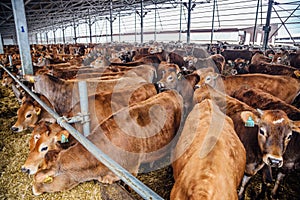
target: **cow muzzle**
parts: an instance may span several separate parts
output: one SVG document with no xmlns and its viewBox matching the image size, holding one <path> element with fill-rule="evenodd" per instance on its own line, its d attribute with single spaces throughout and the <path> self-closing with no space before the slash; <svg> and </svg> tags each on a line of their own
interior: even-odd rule
<svg viewBox="0 0 300 200">
<path fill-rule="evenodd" d="M 274 157 L 270 155 L 268 155 L 264 160 L 266 164 L 272 167 L 276 167 L 278 168 L 282 167 L 283 163 L 283 159 L 279 157 Z"/>
<path fill-rule="evenodd" d="M 23 131 L 23 128 L 22 127 L 12 126 L 11 129 L 13 132 L 19 132 Z"/>
<path fill-rule="evenodd" d="M 21 170 L 24 174 L 25 173 L 30 174 L 30 169 L 27 168 L 23 166 L 22 165 Z"/>
</svg>

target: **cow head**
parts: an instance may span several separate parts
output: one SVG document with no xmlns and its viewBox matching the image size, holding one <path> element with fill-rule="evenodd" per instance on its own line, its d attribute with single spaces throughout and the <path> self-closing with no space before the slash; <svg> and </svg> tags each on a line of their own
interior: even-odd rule
<svg viewBox="0 0 300 200">
<path fill-rule="evenodd" d="M 20 108 L 18 109 L 17 114 L 18 117 L 17 122 L 10 128 L 15 132 L 20 132 L 27 129 L 29 127 L 34 127 L 39 118 L 39 116 L 41 112 L 41 107 L 37 104 L 32 101 L 28 100 L 25 100 L 22 104 Z"/>
<path fill-rule="evenodd" d="M 69 137 L 69 133 L 65 130 L 64 130 L 57 124 L 46 125 L 45 123 L 41 123 L 35 127 L 30 140 L 30 151 L 27 159 L 21 169 L 22 172 L 30 174 L 35 174 L 42 163 L 48 151 L 53 150 L 61 150 L 61 148 L 58 144 L 58 141 L 67 140 L 65 139 Z"/>
<path fill-rule="evenodd" d="M 267 110 L 263 111 L 259 110 L 260 116 L 258 116 L 249 111 L 245 111 L 241 113 L 241 117 L 246 124 L 258 125 L 258 142 L 263 158 L 263 162 L 272 167 L 282 167 L 283 163 L 283 155 L 290 140 L 292 135 L 292 131 L 300 132 L 300 121 L 294 121 L 290 120 L 284 111 L 280 110 Z"/>
<path fill-rule="evenodd" d="M 195 85 L 195 88 L 199 88 L 204 85 L 206 84 L 211 86 L 212 87 L 216 89 L 218 89 L 219 85 L 221 85 L 217 82 L 220 81 L 221 77 L 221 75 L 213 71 L 213 69 L 209 68 L 205 68 L 197 70 L 198 75 L 199 73 L 200 78 L 199 82 Z"/>
<path fill-rule="evenodd" d="M 158 91 L 163 91 L 169 89 L 174 89 L 177 87 L 178 79 L 180 79 L 181 74 L 180 72 L 180 68 L 175 64 L 164 63 L 166 62 L 162 63 L 158 66 L 158 77 L 161 78 L 156 84 Z"/>
</svg>

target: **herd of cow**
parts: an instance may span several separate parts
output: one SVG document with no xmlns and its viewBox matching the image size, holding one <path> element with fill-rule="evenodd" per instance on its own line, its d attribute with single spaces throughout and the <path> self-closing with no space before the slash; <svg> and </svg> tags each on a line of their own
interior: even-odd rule
<svg viewBox="0 0 300 200">
<path fill-rule="evenodd" d="M 99 148 L 131 173 L 136 176 L 142 163 L 149 163 L 149 170 L 155 170 L 153 163 L 163 159 L 170 159 L 167 163 L 172 165 L 175 182 L 169 199 L 242 199 L 249 180 L 259 172 L 263 174 L 263 183 L 273 181 L 274 169 L 278 172 L 271 196 L 275 197 L 280 183 L 287 173 L 300 168 L 300 111 L 297 107 L 297 97 L 300 91 L 300 51 L 274 50 L 262 51 L 258 49 L 246 50 L 224 49 L 219 53 L 211 55 L 203 48 L 189 46 L 170 50 L 167 44 L 156 44 L 140 47 L 129 44 L 75 45 L 32 45 L 32 53 L 34 76 L 22 75 L 17 47 L 5 46 L 5 54 L 0 55 L 1 63 L 22 79 L 46 104 L 67 120 L 80 115 L 80 100 L 77 83 L 82 80 L 87 81 L 90 125 L 91 130 L 87 138 Z M 96 180 L 102 183 L 110 184 L 120 179 L 83 147 L 70 133 L 59 126 L 51 115 L 31 97 L 17 88 L 10 77 L 2 71 L 2 85 L 11 86 L 20 101 L 20 107 L 17 113 L 18 119 L 11 128 L 15 132 L 20 132 L 30 127 L 33 127 L 28 157 L 21 170 L 33 176 L 33 194 L 38 195 L 44 193 L 68 190 L 85 181 Z M 73 124 L 81 133 L 82 123 Z M 8 55 L 12 56 L 13 65 L 9 66 Z"/>
</svg>

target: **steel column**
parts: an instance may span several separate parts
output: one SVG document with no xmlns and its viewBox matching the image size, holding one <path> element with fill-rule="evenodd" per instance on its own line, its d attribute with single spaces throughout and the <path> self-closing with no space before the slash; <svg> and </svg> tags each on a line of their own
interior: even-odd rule
<svg viewBox="0 0 300 200">
<path fill-rule="evenodd" d="M 188 4 L 187 8 L 188 6 L 187 10 L 188 8 L 188 15 L 187 30 L 187 44 L 190 44 L 190 32 L 191 18 L 191 6 L 192 0 L 189 0 Z"/>
<path fill-rule="evenodd" d="M 3 41 L 3 39 L 1 33 L 0 34 L 0 54 L 4 54 Z"/>
<path fill-rule="evenodd" d="M 256 14 L 255 23 L 253 31 L 253 38 L 252 36 L 253 44 L 254 44 L 256 37 L 257 24 L 258 14 L 259 8 L 260 0 L 257 0 L 257 5 Z"/>
<path fill-rule="evenodd" d="M 112 11 L 113 9 L 112 0 L 110 2 L 110 21 L 109 19 L 110 23 L 110 28 L 111 38 L 111 42 L 113 42 L 113 24 Z"/>
<path fill-rule="evenodd" d="M 56 43 L 56 33 L 55 35 L 56 30 L 53 30 L 54 42 L 55 45 Z"/>
<path fill-rule="evenodd" d="M 119 10 L 119 42 L 121 42 L 121 14 Z"/>
<path fill-rule="evenodd" d="M 89 115 L 88 100 L 87 86 L 86 81 L 80 81 L 78 82 L 79 92 L 80 100 L 81 114 L 83 117 L 83 132 L 86 137 L 89 135 L 90 131 Z"/>
<path fill-rule="evenodd" d="M 155 17 L 154 30 L 155 30 L 154 33 L 154 41 L 156 41 L 156 37 L 157 31 L 156 33 L 157 26 L 156 28 L 157 24 L 156 25 L 157 21 L 157 16 L 156 18 L 157 14 L 157 5 L 155 2 Z"/>
<path fill-rule="evenodd" d="M 141 11 L 140 15 L 141 21 L 141 34 L 140 32 L 141 36 L 141 44 L 143 44 L 143 0 L 141 0 Z"/>
<path fill-rule="evenodd" d="M 179 21 L 180 19 L 179 32 L 179 43 L 181 41 L 182 29 L 182 0 L 180 2 L 180 17 Z"/>
<path fill-rule="evenodd" d="M 266 23 L 264 27 L 263 26 L 264 34 L 263 45 L 263 49 L 266 50 L 268 46 L 269 34 L 271 30 L 270 22 L 272 9 L 273 4 L 273 0 L 269 0 L 268 5 L 267 15 L 266 19 Z"/>
<path fill-rule="evenodd" d="M 28 37 L 28 32 L 26 18 L 25 12 L 24 1 L 22 0 L 12 0 L 12 5 L 14 16 L 15 25 L 17 36 L 18 43 L 21 59 L 22 67 L 22 71 L 23 75 L 29 74 L 33 74 L 32 59 L 31 60 L 30 47 Z"/>
<path fill-rule="evenodd" d="M 89 31 L 89 35 L 90 43 L 92 43 L 92 26 L 91 17 L 89 13 L 90 13 L 89 8 L 88 11 L 88 21 Z"/>
<path fill-rule="evenodd" d="M 213 9 L 212 24 L 211 32 L 210 47 L 210 51 L 212 47 L 213 38 L 214 30 L 214 23 L 215 13 L 216 1 L 218 0 L 214 0 L 213 5 Z"/>
</svg>

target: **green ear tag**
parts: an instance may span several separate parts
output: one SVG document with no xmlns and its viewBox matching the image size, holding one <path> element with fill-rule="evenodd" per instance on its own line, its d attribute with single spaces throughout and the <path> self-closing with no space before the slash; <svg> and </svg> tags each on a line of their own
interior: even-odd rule
<svg viewBox="0 0 300 200">
<path fill-rule="evenodd" d="M 68 137 L 67 139 L 63 133 L 61 136 L 61 143 L 65 143 L 68 142 Z"/>
<path fill-rule="evenodd" d="M 249 117 L 245 124 L 246 127 L 254 127 L 254 122 L 251 117 L 250 115 Z"/>
</svg>

